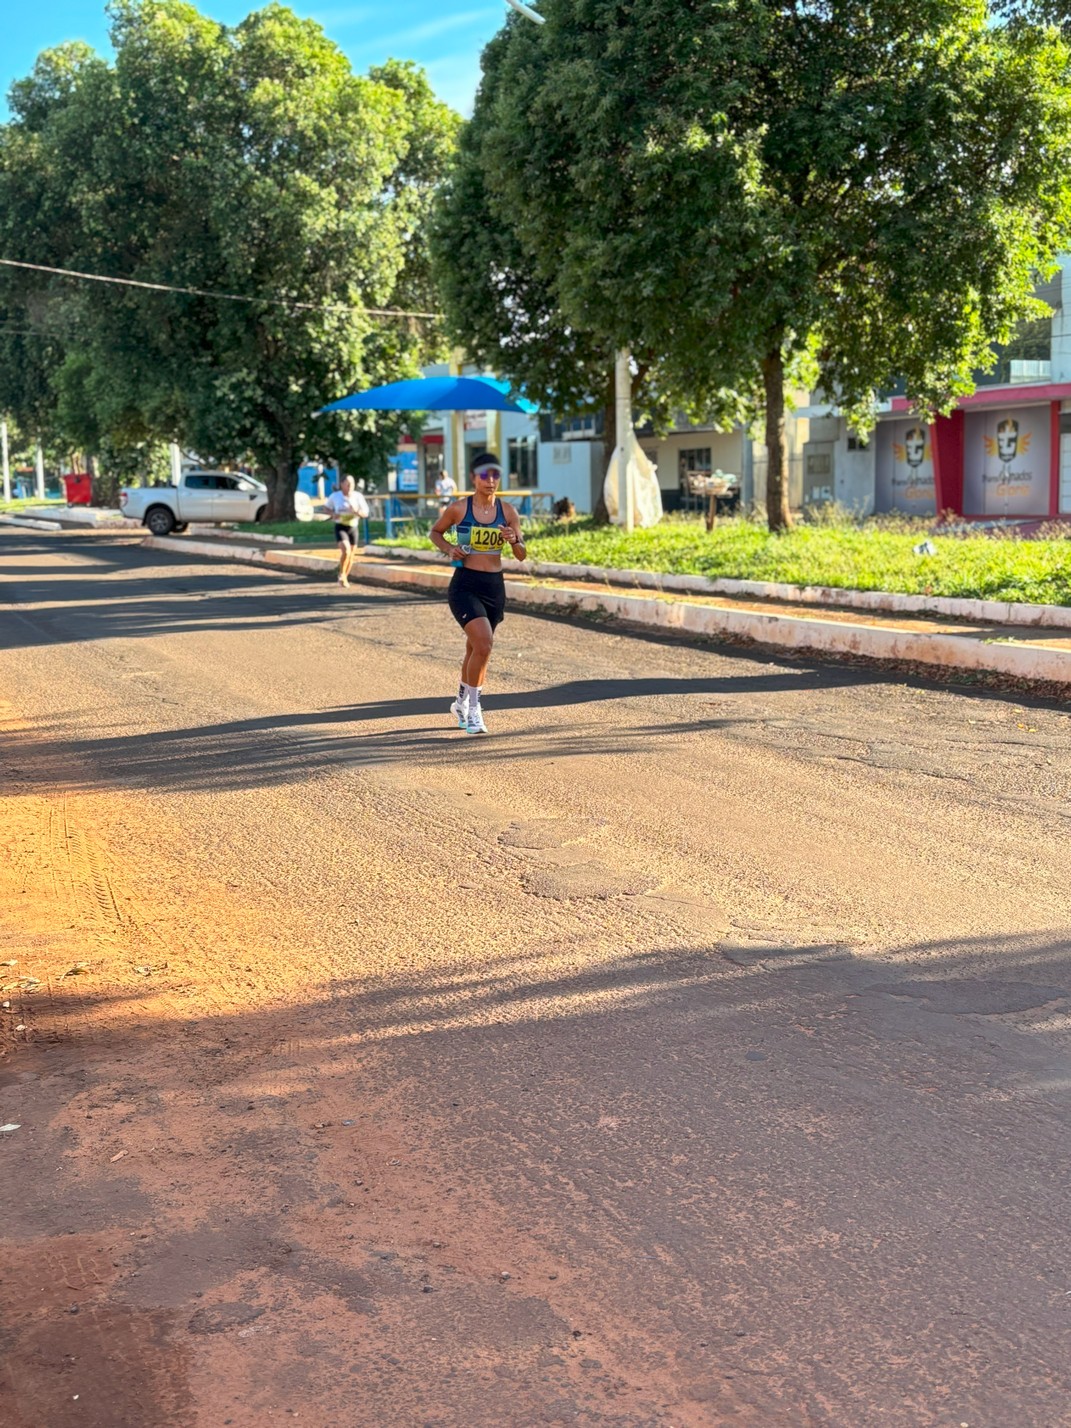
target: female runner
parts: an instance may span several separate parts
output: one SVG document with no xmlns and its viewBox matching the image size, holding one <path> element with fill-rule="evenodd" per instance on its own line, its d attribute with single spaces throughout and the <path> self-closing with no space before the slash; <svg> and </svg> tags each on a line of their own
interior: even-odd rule
<svg viewBox="0 0 1071 1428">
<path fill-rule="evenodd" d="M 457 566 L 447 592 L 451 611 L 465 633 L 466 645 L 458 693 L 449 710 L 468 734 L 487 734 L 481 706 L 481 694 L 493 645 L 494 631 L 504 618 L 505 588 L 501 567 L 502 551 L 508 545 L 517 559 L 525 559 L 526 551 L 516 510 L 497 496 L 502 474 L 499 460 L 493 453 L 483 452 L 474 457 L 470 465 L 474 495 L 452 502 L 442 513 L 430 532 L 431 542 Z M 448 542 L 444 532 L 455 526 L 456 543 Z"/>
</svg>

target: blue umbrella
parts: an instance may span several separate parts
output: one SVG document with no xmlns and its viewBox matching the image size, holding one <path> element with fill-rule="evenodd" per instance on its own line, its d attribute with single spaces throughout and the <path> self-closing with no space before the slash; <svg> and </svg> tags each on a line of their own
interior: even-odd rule
<svg viewBox="0 0 1071 1428">
<path fill-rule="evenodd" d="M 479 376 L 440 376 L 399 381 L 348 396 L 325 406 L 317 414 L 345 410 L 451 411 L 484 410 L 515 412 L 530 414 L 539 411 L 536 404 L 522 397 L 511 398 L 509 383 L 492 378 Z"/>
</svg>

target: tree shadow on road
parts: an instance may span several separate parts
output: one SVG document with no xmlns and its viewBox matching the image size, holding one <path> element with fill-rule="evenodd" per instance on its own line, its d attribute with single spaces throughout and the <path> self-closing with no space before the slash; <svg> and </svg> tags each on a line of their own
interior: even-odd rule
<svg viewBox="0 0 1071 1428">
<path fill-rule="evenodd" d="M 462 750 L 466 767 L 571 756 L 630 755 L 694 734 L 720 733 L 813 758 L 857 759 L 859 743 L 870 737 L 871 711 L 819 712 L 784 707 L 779 696 L 812 696 L 873 688 L 928 688 L 924 682 L 869 668 L 816 664 L 773 652 L 709 647 L 711 676 L 695 678 L 658 677 L 567 679 L 540 688 L 497 692 L 491 701 L 492 740 L 470 740 L 452 727 L 445 696 L 393 699 L 140 732 L 95 730 L 88 738 L 79 716 L 43 722 L 21 735 L 13 763 L 30 763 L 72 788 L 121 787 L 169 791 L 220 790 L 291 785 L 350 769 L 396 770 L 423 763 L 445 778 Z M 23 614 L 16 605 L 0 624 L 0 647 L 204 632 L 322 628 L 326 621 L 358 642 L 369 629 L 364 619 L 382 620 L 403 605 L 427 606 L 427 597 L 390 591 L 339 592 L 305 576 L 235 567 L 222 569 L 208 558 L 172 556 L 100 537 L 79 543 L 78 555 L 115 574 L 106 599 L 80 604 L 79 567 L 69 564 L 47 579 L 11 577 L 21 597 L 55 605 Z M 914 733 L 886 728 L 885 749 L 857 760 L 875 766 L 913 760 Z M 938 772 L 949 727 L 931 721 L 923 736 L 933 747 L 925 773 Z M 983 689 L 956 690 L 971 700 L 991 701 L 1001 697 Z M 543 709 L 557 712 L 552 733 L 538 719 Z M 649 631 L 629 631 L 627 638 L 660 643 Z M 838 747 L 804 749 L 819 736 Z M 619 724 L 605 716 L 615 704 L 623 707 Z M 376 650 L 390 644 L 377 629 Z M 56 548 L 43 540 L 33 550 Z M 516 715 L 531 716 L 520 729 Z M 708 714 L 702 698 L 716 705 Z"/>
<path fill-rule="evenodd" d="M 107 550 L 98 539 L 88 551 L 80 547 L 78 553 L 114 578 L 102 582 L 98 569 L 67 564 L 51 568 L 12 566 L 8 579 L 0 582 L 0 600 L 17 596 L 0 623 L 0 649 L 16 650 L 61 641 L 77 643 L 107 639 L 136 639 L 203 631 L 236 631 L 322 624 L 325 619 L 383 610 L 384 597 L 372 591 L 362 592 L 355 587 L 342 594 L 325 578 L 239 565 L 224 566 L 206 557 L 164 557 L 128 543 Z M 421 597 L 393 594 L 397 604 L 415 603 Z"/>
<path fill-rule="evenodd" d="M 1064 1345 L 1066 1314 L 1050 1236 L 1071 1210 L 1063 1152 L 1071 1058 L 1043 1034 L 1061 1027 L 1071 991 L 1070 935 L 1063 930 L 917 943 L 876 955 L 864 947 L 773 935 L 763 944 L 730 935 L 615 955 L 573 944 L 560 955 L 492 954 L 463 966 L 309 979 L 294 947 L 292 979 L 257 1006 L 212 1011 L 244 996 L 241 969 L 200 967 L 195 977 L 167 973 L 98 994 L 85 982 L 33 995 L 20 1010 L 35 1042 L 18 1049 L 2 1081 L 6 1116 L 21 1124 L 20 1179 L 3 1192 L 6 1228 L 32 1260 L 16 1279 L 6 1347 L 20 1386 L 47 1392 L 38 1346 L 47 1323 L 72 1354 L 81 1321 L 107 1304 L 143 1304 L 170 1315 L 168 1341 L 185 1347 L 203 1304 L 233 1310 L 238 1296 L 273 1330 L 311 1309 L 319 1352 L 362 1370 L 333 1389 L 365 1395 L 349 1421 L 391 1421 L 373 1366 L 383 1352 L 403 1353 L 407 1366 L 437 1365 L 432 1344 L 449 1344 L 451 1375 L 432 1366 L 437 1411 L 451 1402 L 453 1374 L 500 1364 L 559 1401 L 572 1390 L 556 1367 L 576 1325 L 586 1354 L 633 1346 L 629 1369 L 641 1376 L 661 1361 L 663 1393 L 710 1405 L 715 1385 L 728 1382 L 755 1422 L 787 1422 L 820 1391 L 826 1418 L 863 1423 L 881 1404 L 956 1400 L 956 1418 L 986 1402 L 1003 1422 L 1057 1422 L 1071 1388 Z M 60 1267 L 71 1227 L 107 1248 L 108 1276 L 62 1282 L 55 1304 L 26 1297 Z M 516 1332 L 519 1303 L 543 1305 L 542 1328 Z M 512 1421 L 492 1383 L 486 1416 L 475 1425 Z M 478 1321 L 466 1307 L 494 1287 L 496 1312 Z M 256 1356 L 259 1381 L 273 1383 L 275 1356 Z M 965 1334 L 986 1339 L 985 1355 L 962 1352 Z M 72 1329 L 68 1307 L 90 1296 Z M 659 1421 L 644 1410 L 621 1424 Z"/>
<path fill-rule="evenodd" d="M 75 718 L 43 724 L 21 734 L 10 760 L 40 769 L 48 779 L 62 779 L 69 789 L 87 789 L 111 782 L 124 787 L 160 790 L 232 789 L 300 783 L 337 769 L 405 766 L 418 759 L 447 770 L 462 752 L 468 767 L 505 761 L 631 753 L 651 748 L 651 740 L 697 731 L 734 730 L 741 735 L 756 716 L 742 713 L 702 719 L 666 717 L 657 723 L 593 725 L 582 718 L 585 707 L 627 700 L 659 702 L 690 696 L 761 696 L 786 691 L 867 684 L 872 677 L 847 674 L 817 682 L 811 672 L 790 670 L 694 678 L 591 679 L 495 695 L 494 716 L 548 709 L 576 710 L 578 717 L 554 728 L 552 738 L 540 722 L 486 739 L 472 739 L 456 728 L 443 696 L 394 700 L 296 713 L 281 713 L 149 733 L 133 732 L 79 736 L 84 726 Z"/>
</svg>

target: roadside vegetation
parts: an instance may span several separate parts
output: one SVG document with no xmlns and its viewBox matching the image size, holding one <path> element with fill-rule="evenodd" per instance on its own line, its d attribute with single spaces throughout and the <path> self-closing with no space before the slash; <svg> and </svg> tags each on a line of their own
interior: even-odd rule
<svg viewBox="0 0 1071 1428">
<path fill-rule="evenodd" d="M 614 433 L 611 352 L 629 350 L 637 415 L 752 420 L 764 409 L 769 524 L 790 527 L 785 408 L 794 385 L 829 395 L 864 426 L 874 417 L 874 395 L 899 384 L 919 410 L 946 410 L 988 369 L 1021 320 L 1046 316 L 1033 295 L 1038 276 L 1051 272 L 1071 233 L 1071 118 L 1066 0 L 875 0 L 844 6 L 753 0 L 747 4 L 685 5 L 656 0 L 590 6 L 553 0 L 540 27 L 514 14 L 484 49 L 475 106 L 431 225 L 449 337 L 543 406 L 560 414 L 603 408 L 606 440 Z"/>
<path fill-rule="evenodd" d="M 586 518 L 566 523 L 528 523 L 532 556 L 536 561 L 681 574 L 815 586 L 1062 605 L 1071 605 L 1071 532 L 1054 525 L 1032 540 L 1018 538 L 1013 527 L 982 534 L 965 529 L 934 535 L 932 522 L 890 516 L 861 521 L 834 512 L 820 521 L 800 524 L 787 533 L 771 534 L 763 517 L 743 516 L 719 519 L 709 534 L 701 519 L 667 517 L 656 527 L 627 533 Z M 376 542 L 383 546 L 419 548 L 427 546 L 426 536 L 415 533 Z M 937 554 L 916 554 L 913 548 L 929 540 Z"/>
<path fill-rule="evenodd" d="M 437 99 L 423 69 L 392 59 L 360 76 L 319 24 L 273 2 L 226 26 L 181 0 L 117 0 L 109 6 L 110 54 L 73 41 L 41 52 L 30 74 L 12 84 L 0 133 L 0 255 L 39 267 L 0 267 L 0 414 L 10 422 L 16 460 L 41 436 L 51 471 L 94 457 L 97 487 L 106 501 L 132 477 L 166 473 L 171 439 L 206 463 L 252 464 L 264 477 L 273 516 L 293 518 L 298 465 L 313 458 L 376 480 L 397 445 L 402 416 L 311 415 L 324 401 L 414 372 L 443 351 L 436 321 L 393 315 L 438 312 L 425 236 L 435 195 L 452 159 L 461 119 Z M 71 278 L 69 272 L 109 276 L 110 286 Z"/>
<path fill-rule="evenodd" d="M 63 498 L 47 496 L 43 499 L 27 498 L 6 500 L 0 499 L 0 512 L 5 512 L 16 514 L 26 509 L 39 508 L 46 506 L 64 507 L 66 503 Z"/>
</svg>

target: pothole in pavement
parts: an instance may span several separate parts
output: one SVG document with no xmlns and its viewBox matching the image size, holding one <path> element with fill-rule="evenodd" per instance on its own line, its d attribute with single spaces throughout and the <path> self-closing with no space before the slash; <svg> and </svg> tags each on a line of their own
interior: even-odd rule
<svg viewBox="0 0 1071 1428">
<path fill-rule="evenodd" d="M 920 979 L 870 985 L 866 990 L 896 997 L 920 1000 L 927 1011 L 956 1015 L 1000 1015 L 1031 1010 L 1068 998 L 1068 992 L 1064 989 L 1024 982 L 962 978 L 958 979 Z"/>
<path fill-rule="evenodd" d="M 603 821 L 594 818 L 574 819 L 543 818 L 514 822 L 499 835 L 499 843 L 505 846 L 536 850 L 561 848 L 589 837 L 603 825 Z"/>
<path fill-rule="evenodd" d="M 638 872 L 620 872 L 596 860 L 583 862 L 533 867 L 525 871 L 522 877 L 525 890 L 535 896 L 559 901 L 590 898 L 601 899 L 646 893 L 657 884 L 656 878 Z"/>
<path fill-rule="evenodd" d="M 719 951 L 723 957 L 734 965 L 746 968 L 768 963 L 807 965 L 811 964 L 850 961 L 855 954 L 851 945 L 841 942 L 750 941 L 745 939 L 732 939 L 719 942 Z"/>
</svg>

